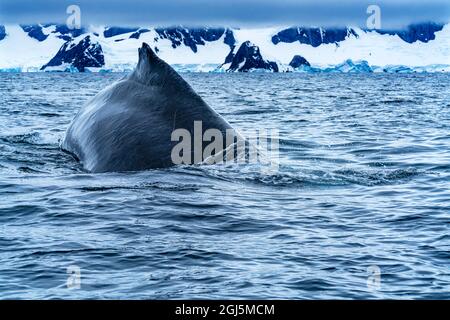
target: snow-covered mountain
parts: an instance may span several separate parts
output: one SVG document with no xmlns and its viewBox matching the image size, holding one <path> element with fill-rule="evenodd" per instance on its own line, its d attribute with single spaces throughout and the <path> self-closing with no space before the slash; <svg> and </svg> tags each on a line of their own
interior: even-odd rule
<svg viewBox="0 0 450 320">
<path fill-rule="evenodd" d="M 228 72 L 268 71 L 275 72 L 292 71 L 315 72 L 450 72 L 450 24 L 422 23 L 409 26 L 402 30 L 366 30 L 351 27 L 333 28 L 308 27 L 248 28 L 205 27 L 189 28 L 180 26 L 174 27 L 112 27 L 92 26 L 71 30 L 64 25 L 52 24 L 20 25 L 10 25 L 0 26 L 0 71 L 127 71 L 133 68 L 137 60 L 137 50 L 143 42 L 147 42 L 157 54 L 180 71 L 205 71 Z"/>
</svg>

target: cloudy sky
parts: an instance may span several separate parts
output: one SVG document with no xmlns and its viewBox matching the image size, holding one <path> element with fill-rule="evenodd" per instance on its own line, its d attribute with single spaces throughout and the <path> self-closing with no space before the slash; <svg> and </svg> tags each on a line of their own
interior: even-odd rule
<svg viewBox="0 0 450 320">
<path fill-rule="evenodd" d="M 374 0 L 370 1 L 360 0 L 339 0 L 335 1 L 325 0 L 130 0 L 126 1 L 108 0 L 46 0 L 0 0 L 0 24 L 14 23 L 65 22 L 67 18 L 66 8 L 70 5 L 75 4 L 81 8 L 81 24 L 133 26 L 146 25 L 170 25 L 179 24 L 192 25 L 261 26 L 281 25 L 328 26 L 356 25 L 365 26 L 368 15 L 366 11 L 369 4 L 377 4 L 381 10 L 382 28 L 400 27 L 410 23 L 427 21 L 444 22 L 450 22 L 450 0 Z"/>
</svg>

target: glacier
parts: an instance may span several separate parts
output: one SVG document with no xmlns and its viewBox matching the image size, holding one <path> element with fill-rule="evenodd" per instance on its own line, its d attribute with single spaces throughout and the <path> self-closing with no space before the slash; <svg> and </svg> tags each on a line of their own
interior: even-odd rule
<svg viewBox="0 0 450 320">
<path fill-rule="evenodd" d="M 0 26 L 0 72 L 36 72 L 40 71 L 93 72 L 121 72 L 133 70 L 136 62 L 136 53 L 142 42 L 147 42 L 158 55 L 180 72 L 309 72 L 373 73 L 450 72 L 450 24 L 424 23 L 407 26 L 402 30 L 367 30 L 356 27 L 329 28 L 284 26 L 265 28 L 198 27 L 190 28 L 181 26 L 167 27 L 147 27 L 85 26 L 81 29 L 71 30 L 64 25 L 47 23 L 31 25 L 8 25 Z"/>
</svg>

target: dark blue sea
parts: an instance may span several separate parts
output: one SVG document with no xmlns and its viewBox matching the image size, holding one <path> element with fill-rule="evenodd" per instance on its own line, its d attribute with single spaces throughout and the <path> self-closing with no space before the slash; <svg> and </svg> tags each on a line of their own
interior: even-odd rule
<svg viewBox="0 0 450 320">
<path fill-rule="evenodd" d="M 264 173 L 257 164 L 180 166 L 167 169 L 125 173 L 92 174 L 85 172 L 73 158 L 60 150 L 59 143 L 72 118 L 88 99 L 124 75 L 111 73 L 96 74 L 38 73 L 27 74 L 1 73 L 0 78 L 0 299 L 39 299 L 227 299 L 268 298 L 287 299 L 450 299 L 450 74 L 183 74 L 186 79 L 204 99 L 235 127 L 244 131 L 255 128 L 278 129 L 280 133 L 279 170 Z"/>
</svg>

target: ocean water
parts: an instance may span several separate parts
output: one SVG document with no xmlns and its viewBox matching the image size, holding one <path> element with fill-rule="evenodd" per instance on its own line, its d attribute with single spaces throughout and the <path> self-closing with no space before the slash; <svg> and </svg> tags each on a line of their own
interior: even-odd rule
<svg viewBox="0 0 450 320">
<path fill-rule="evenodd" d="M 243 130 L 257 128 L 278 129 L 280 133 L 279 171 L 265 173 L 255 164 L 231 166 L 184 166 L 142 172 L 93 174 L 85 172 L 73 158 L 59 149 L 59 142 L 72 118 L 83 103 L 102 88 L 120 78 L 123 74 L 0 74 L 0 298 L 49 299 L 144 299 L 239 298 L 320 299 L 325 298 L 362 299 L 423 298 L 450 299 L 450 74 L 367 75 L 347 74 L 184 74 L 186 79 L 204 99 L 237 128 Z"/>
</svg>

